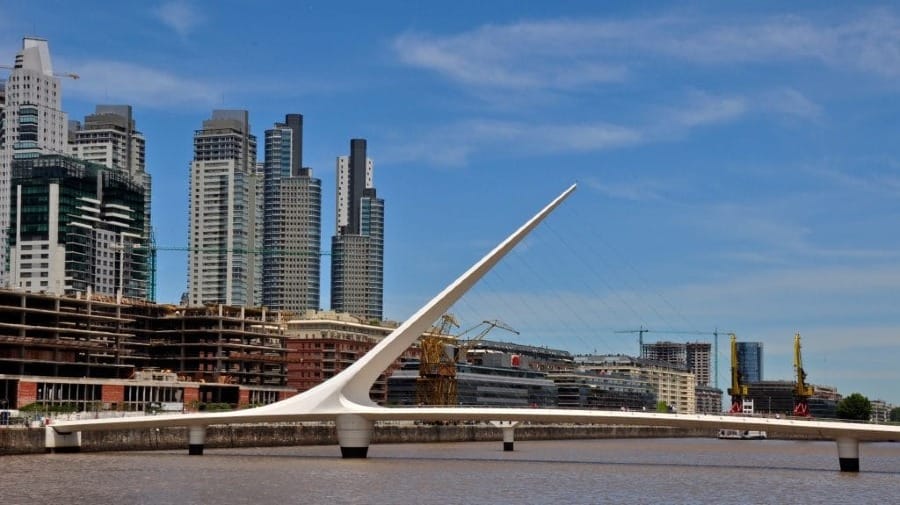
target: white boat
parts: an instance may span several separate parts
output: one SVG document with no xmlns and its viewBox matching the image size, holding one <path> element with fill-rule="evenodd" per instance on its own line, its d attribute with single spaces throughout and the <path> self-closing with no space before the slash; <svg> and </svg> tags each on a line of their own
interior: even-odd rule
<svg viewBox="0 0 900 505">
<path fill-rule="evenodd" d="M 766 439 L 767 435 L 765 431 L 751 430 L 719 429 L 718 438 L 721 439 L 757 440 Z"/>
<path fill-rule="evenodd" d="M 756 440 L 766 439 L 767 435 L 765 431 L 751 430 L 720 429 L 718 433 L 718 439 L 725 439 Z M 754 416 L 754 403 L 752 399 L 744 399 L 742 402 L 742 410 L 741 414 L 750 416 Z"/>
</svg>

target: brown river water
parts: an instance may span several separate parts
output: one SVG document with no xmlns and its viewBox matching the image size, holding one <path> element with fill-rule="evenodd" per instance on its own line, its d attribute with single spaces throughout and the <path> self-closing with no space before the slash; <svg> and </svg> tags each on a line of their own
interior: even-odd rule
<svg viewBox="0 0 900 505">
<path fill-rule="evenodd" d="M 388 444 L 371 446 L 367 460 L 342 460 L 337 445 L 246 449 L 208 449 L 203 456 L 187 456 L 186 451 L 98 453 L 8 456 L 0 457 L 0 504 L 436 504 L 585 504 L 618 503 L 640 504 L 851 503 L 855 504 L 900 503 L 900 443 L 862 444 L 860 474 L 840 473 L 834 442 L 717 440 L 713 439 L 629 439 L 572 441 L 519 441 L 514 452 L 503 452 L 500 441 L 438 444 Z"/>
</svg>

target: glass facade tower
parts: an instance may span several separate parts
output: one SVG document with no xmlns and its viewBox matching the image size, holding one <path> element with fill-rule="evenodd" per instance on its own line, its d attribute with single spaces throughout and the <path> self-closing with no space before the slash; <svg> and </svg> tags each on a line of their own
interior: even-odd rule
<svg viewBox="0 0 900 505">
<path fill-rule="evenodd" d="M 336 234 L 332 237 L 331 308 L 336 311 L 349 313 L 368 321 L 383 319 L 384 201 L 378 198 L 373 183 L 374 162 L 366 155 L 366 139 L 351 139 L 350 156 L 339 157 L 337 163 Z"/>
</svg>

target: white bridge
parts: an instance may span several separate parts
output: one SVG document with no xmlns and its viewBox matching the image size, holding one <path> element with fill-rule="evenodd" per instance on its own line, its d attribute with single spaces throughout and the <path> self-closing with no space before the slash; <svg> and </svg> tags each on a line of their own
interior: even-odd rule
<svg viewBox="0 0 900 505">
<path fill-rule="evenodd" d="M 365 458 L 376 420 L 460 421 L 502 421 L 505 447 L 511 450 L 515 426 L 520 422 L 584 423 L 711 429 L 763 430 L 771 433 L 794 434 L 836 440 L 841 471 L 859 472 L 859 442 L 900 440 L 900 426 L 807 420 L 736 417 L 724 415 L 696 415 L 563 409 L 417 407 L 413 408 L 390 408 L 378 406 L 369 397 L 369 391 L 376 378 L 490 269 L 575 190 L 575 184 L 556 198 L 418 311 L 349 368 L 314 388 L 283 401 L 260 407 L 231 412 L 163 415 L 110 419 L 60 422 L 46 428 L 45 446 L 50 451 L 79 450 L 82 431 L 151 428 L 169 426 L 185 426 L 189 428 L 189 454 L 202 454 L 208 425 L 223 424 L 312 421 L 334 421 L 342 457 Z"/>
</svg>

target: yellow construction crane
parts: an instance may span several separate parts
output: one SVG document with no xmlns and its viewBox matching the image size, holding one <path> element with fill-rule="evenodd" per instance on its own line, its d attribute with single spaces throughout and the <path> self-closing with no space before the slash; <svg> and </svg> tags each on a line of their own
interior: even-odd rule
<svg viewBox="0 0 900 505">
<path fill-rule="evenodd" d="M 477 325 L 465 331 L 456 337 L 459 339 L 466 334 L 482 326 L 485 327 L 475 336 L 466 340 L 458 340 L 457 353 L 457 362 L 468 362 L 468 352 L 475 344 L 483 339 L 489 332 L 495 328 L 499 328 L 510 332 L 519 335 L 520 333 L 508 325 L 498 320 L 485 320 Z"/>
<path fill-rule="evenodd" d="M 450 332 L 452 327 L 460 327 L 457 319 L 451 314 L 447 313 L 441 316 L 439 325 L 432 327 L 429 333 L 423 336 L 420 340 L 421 353 L 420 357 L 419 374 L 416 384 L 416 401 L 422 405 L 455 405 L 457 394 L 455 355 L 455 347 L 456 339 Z"/>
<path fill-rule="evenodd" d="M 742 384 L 742 378 L 740 373 L 739 358 L 738 356 L 736 334 L 730 332 L 731 358 L 731 386 L 728 391 L 732 398 L 732 404 L 729 413 L 739 413 L 743 412 L 743 400 L 749 393 L 749 388 L 746 384 Z"/>
<path fill-rule="evenodd" d="M 794 388 L 795 406 L 792 415 L 806 417 L 810 416 L 808 400 L 814 393 L 814 388 L 806 383 L 806 373 L 802 364 L 800 334 L 796 333 L 794 339 L 794 366 L 796 373 L 797 381 Z"/>
<path fill-rule="evenodd" d="M 482 339 L 494 328 L 500 328 L 519 334 L 507 325 L 497 320 L 485 321 L 456 335 L 451 335 L 451 328 L 460 326 L 454 315 L 448 313 L 442 316 L 439 324 L 432 327 L 431 331 L 420 339 L 421 354 L 420 359 L 419 376 L 416 383 L 416 400 L 420 405 L 439 406 L 458 405 L 457 382 L 457 363 L 465 362 L 469 348 Z M 485 326 L 476 336 L 466 340 L 459 338 L 483 326 Z"/>
</svg>

